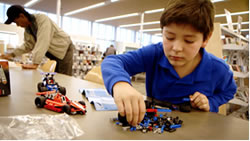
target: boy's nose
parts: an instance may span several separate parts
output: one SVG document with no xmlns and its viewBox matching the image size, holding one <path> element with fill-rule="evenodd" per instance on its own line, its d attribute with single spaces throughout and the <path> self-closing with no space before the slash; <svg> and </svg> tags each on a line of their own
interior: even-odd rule
<svg viewBox="0 0 250 141">
<path fill-rule="evenodd" d="M 178 51 L 182 51 L 183 49 L 183 43 L 179 41 L 175 41 L 173 45 L 173 50 Z"/>
</svg>

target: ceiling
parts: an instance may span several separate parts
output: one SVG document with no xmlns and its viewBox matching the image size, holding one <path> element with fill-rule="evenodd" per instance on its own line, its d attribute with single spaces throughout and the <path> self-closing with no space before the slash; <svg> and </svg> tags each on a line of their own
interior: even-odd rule
<svg viewBox="0 0 250 141">
<path fill-rule="evenodd" d="M 152 10 L 156 9 L 165 8 L 164 6 L 167 4 L 168 0 L 122 0 L 113 3 L 109 3 L 101 7 L 96 8 L 76 14 L 69 16 L 72 17 L 93 21 L 104 18 L 134 13 L 141 13 L 148 10 Z M 224 0 L 226 1 L 214 3 L 216 11 L 216 14 L 225 14 L 224 9 L 226 9 L 232 13 L 245 11 L 249 11 L 249 0 Z M 102 2 L 109 0 L 61 0 L 61 16 L 68 12 L 85 7 Z M 41 0 L 29 8 L 56 14 L 57 0 Z M 131 17 L 122 19 L 108 21 L 104 22 L 99 22 L 101 23 L 116 26 L 128 24 L 140 23 L 140 16 Z M 157 12 L 159 13 L 147 14 L 144 15 L 144 22 L 159 21 L 162 12 Z M 1 3 L 12 4 L 16 4 L 23 5 L 30 0 L 0 0 Z M 160 24 L 154 24 L 152 25 L 144 25 L 144 29 L 160 28 Z M 215 18 L 215 22 L 226 23 L 226 17 L 219 17 Z M 243 15 L 239 15 L 243 18 L 243 22 L 249 22 L 249 14 L 245 14 Z M 136 26 L 134 27 L 128 27 L 128 29 L 139 30 L 141 26 Z M 249 29 L 249 24 L 242 25 L 242 29 Z M 233 23 L 237 22 L 237 16 L 232 16 Z M 249 30 L 248 32 L 241 32 L 245 35 L 249 34 Z M 159 32 L 147 32 L 151 34 L 159 33 Z"/>
</svg>

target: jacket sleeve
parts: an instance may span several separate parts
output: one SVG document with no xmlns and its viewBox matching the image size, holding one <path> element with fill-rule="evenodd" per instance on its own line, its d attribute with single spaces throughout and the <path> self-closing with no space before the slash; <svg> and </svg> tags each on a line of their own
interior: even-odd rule
<svg viewBox="0 0 250 141">
<path fill-rule="evenodd" d="M 43 15 L 39 15 L 41 16 L 37 17 L 37 23 L 38 27 L 37 34 L 37 41 L 34 48 L 32 52 L 33 56 L 33 63 L 36 64 L 40 64 L 40 63 L 45 55 L 45 54 L 48 50 L 50 45 L 51 40 L 53 37 L 53 35 L 54 31 L 53 26 L 50 20 L 47 16 Z"/>
<path fill-rule="evenodd" d="M 218 112 L 218 107 L 221 105 L 226 103 L 233 98 L 235 93 L 236 93 L 237 87 L 237 86 L 233 78 L 233 73 L 228 67 L 228 72 L 224 72 L 223 78 L 221 78 L 219 84 L 218 82 L 217 87 L 213 95 L 208 97 L 209 101 L 210 109 L 211 112 Z"/>
<path fill-rule="evenodd" d="M 127 82 L 131 84 L 130 76 L 132 76 L 138 73 L 147 71 L 146 70 L 146 62 L 148 66 L 149 63 L 150 65 L 150 61 L 153 57 L 153 53 L 154 49 L 153 47 L 144 47 L 135 51 L 131 51 L 127 53 L 123 54 L 115 55 L 111 55 L 105 58 L 101 65 L 102 73 L 103 78 L 105 86 L 108 92 L 112 95 L 113 93 L 112 88 L 113 90 L 113 85 L 118 82 L 121 81 Z"/>
<path fill-rule="evenodd" d="M 33 48 L 35 44 L 34 38 L 33 40 L 30 35 L 27 35 L 29 34 L 25 32 L 24 35 L 24 42 L 20 47 L 16 48 L 13 52 L 15 56 L 19 56 L 25 53 L 26 53 L 30 52 Z"/>
</svg>

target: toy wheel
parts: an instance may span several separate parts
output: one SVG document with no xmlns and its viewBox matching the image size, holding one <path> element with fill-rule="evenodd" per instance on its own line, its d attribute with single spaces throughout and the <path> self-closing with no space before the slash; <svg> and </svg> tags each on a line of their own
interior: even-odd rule
<svg viewBox="0 0 250 141">
<path fill-rule="evenodd" d="M 35 105 L 39 108 L 43 108 L 45 104 L 46 98 L 42 96 L 38 97 L 36 97 L 35 101 Z"/>
<path fill-rule="evenodd" d="M 62 111 L 68 114 L 71 114 L 71 107 L 70 106 L 66 104 L 67 105 L 65 105 L 62 107 Z"/>
<path fill-rule="evenodd" d="M 43 83 L 41 82 L 40 82 L 37 84 L 38 92 L 42 92 L 41 89 L 43 87 Z"/>
<path fill-rule="evenodd" d="M 66 88 L 64 87 L 59 87 L 59 91 L 62 95 L 66 95 Z"/>
<path fill-rule="evenodd" d="M 82 105 L 86 105 L 84 101 L 77 101 Z"/>
<path fill-rule="evenodd" d="M 40 91 L 41 89 L 41 93 L 42 92 L 48 91 L 48 88 L 46 87 L 41 87 Z"/>
<path fill-rule="evenodd" d="M 81 115 L 84 115 L 86 112 L 79 111 L 78 113 Z"/>
</svg>

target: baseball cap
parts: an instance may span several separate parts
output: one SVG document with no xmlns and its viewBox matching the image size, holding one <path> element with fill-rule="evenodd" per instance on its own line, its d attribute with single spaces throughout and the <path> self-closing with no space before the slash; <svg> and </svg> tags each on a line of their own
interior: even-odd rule
<svg viewBox="0 0 250 141">
<path fill-rule="evenodd" d="M 18 5 L 12 5 L 12 6 L 8 8 L 7 13 L 8 18 L 5 22 L 5 24 L 9 24 L 13 22 L 15 19 L 15 18 L 19 17 L 20 12 L 21 13 L 25 13 L 26 12 L 22 6 Z"/>
</svg>

